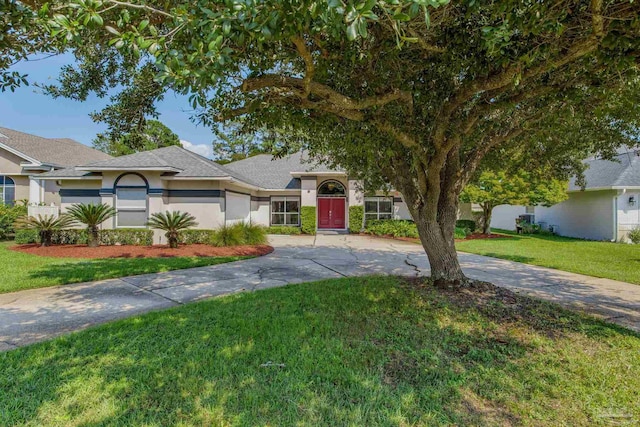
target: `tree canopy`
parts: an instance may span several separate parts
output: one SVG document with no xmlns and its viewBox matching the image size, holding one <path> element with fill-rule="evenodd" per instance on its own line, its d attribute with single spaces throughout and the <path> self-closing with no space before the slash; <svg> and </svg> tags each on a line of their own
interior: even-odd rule
<svg viewBox="0 0 640 427">
<path fill-rule="evenodd" d="M 490 227 L 492 212 L 495 207 L 500 205 L 543 206 L 551 206 L 567 199 L 567 182 L 538 174 L 534 175 L 523 170 L 518 171 L 510 175 L 502 171 L 485 170 L 478 177 L 465 187 L 461 194 L 461 201 L 480 204 L 482 211 L 481 221 L 484 234 L 490 234 Z"/>
<path fill-rule="evenodd" d="M 110 130 L 106 133 L 102 133 L 97 135 L 93 142 L 94 147 L 113 156 L 120 156 L 142 151 L 146 151 L 173 145 L 181 146 L 179 137 L 174 133 L 165 125 L 159 121 L 155 120 L 145 120 L 140 128 L 136 127 L 125 133 Z"/>
<path fill-rule="evenodd" d="M 160 3 L 143 1 L 74 0 L 65 2 L 25 1 L 50 30 L 54 43 L 73 50 L 81 64 L 74 72 L 91 74 L 81 89 L 100 91 L 106 86 L 129 85 L 141 67 L 152 66 L 161 91 L 169 89 L 190 93 L 197 119 L 209 125 L 243 116 L 245 130 L 272 129 L 285 147 L 296 149 L 302 146 L 317 154 L 328 154 L 332 161 L 373 185 L 388 181 L 402 193 L 415 220 L 436 280 L 465 281 L 454 248 L 453 234 L 459 194 L 483 162 L 499 162 L 502 156 L 509 156 L 523 169 L 545 168 L 561 179 L 581 170 L 581 159 L 592 153 L 611 154 L 619 144 L 634 144 L 640 118 L 638 64 L 640 52 L 640 1 L 606 0 L 545 2 L 456 0 L 272 0 L 171 1 Z"/>
</svg>

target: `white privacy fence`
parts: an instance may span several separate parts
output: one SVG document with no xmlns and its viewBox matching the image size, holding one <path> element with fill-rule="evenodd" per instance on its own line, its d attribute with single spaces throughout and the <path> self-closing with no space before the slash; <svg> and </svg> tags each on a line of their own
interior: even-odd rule
<svg viewBox="0 0 640 427">
<path fill-rule="evenodd" d="M 41 217 L 47 216 L 51 216 L 58 217 L 60 210 L 59 206 L 28 206 L 28 215 L 34 217 L 43 216 Z"/>
</svg>

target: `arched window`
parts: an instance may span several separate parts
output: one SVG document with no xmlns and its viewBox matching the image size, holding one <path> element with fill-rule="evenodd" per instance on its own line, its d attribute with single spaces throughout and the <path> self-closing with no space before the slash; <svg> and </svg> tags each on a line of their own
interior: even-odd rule
<svg viewBox="0 0 640 427">
<path fill-rule="evenodd" d="M 144 177 L 136 173 L 130 173 L 119 176 L 114 185 L 114 191 L 116 199 L 116 208 L 117 212 L 116 221 L 116 227 L 145 227 L 148 219 L 147 199 L 148 187 L 148 183 Z"/>
<path fill-rule="evenodd" d="M 329 180 L 322 183 L 318 189 L 317 194 L 321 196 L 346 196 L 345 188 L 342 183 L 334 180 Z"/>
<path fill-rule="evenodd" d="M 15 202 L 15 183 L 13 179 L 7 176 L 0 176 L 0 203 L 13 206 Z"/>
</svg>

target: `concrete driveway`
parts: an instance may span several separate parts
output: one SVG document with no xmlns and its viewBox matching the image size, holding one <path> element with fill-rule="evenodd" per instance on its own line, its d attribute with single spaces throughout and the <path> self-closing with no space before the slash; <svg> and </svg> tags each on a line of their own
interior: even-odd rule
<svg viewBox="0 0 640 427">
<path fill-rule="evenodd" d="M 6 350 L 44 340 L 93 325 L 146 312 L 175 306 L 197 300 L 236 292 L 249 291 L 324 279 L 373 274 L 416 275 L 429 275 L 429 265 L 421 246 L 412 243 L 361 236 L 339 235 L 321 235 L 317 236 L 270 236 L 271 244 L 277 249 L 271 254 L 260 258 L 213 266 L 70 285 L 30 290 L 0 295 L 0 350 Z M 640 332 L 640 286 L 606 279 L 601 279 L 476 255 L 460 253 L 460 260 L 468 277 L 489 281 L 512 290 L 585 310 Z"/>
</svg>

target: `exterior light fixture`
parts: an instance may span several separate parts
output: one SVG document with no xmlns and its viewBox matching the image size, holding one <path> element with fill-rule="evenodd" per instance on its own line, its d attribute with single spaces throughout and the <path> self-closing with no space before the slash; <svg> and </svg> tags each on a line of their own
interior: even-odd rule
<svg viewBox="0 0 640 427">
<path fill-rule="evenodd" d="M 630 206 L 634 206 L 636 204 L 636 200 L 635 196 L 630 196 L 628 200 L 628 203 Z"/>
</svg>

